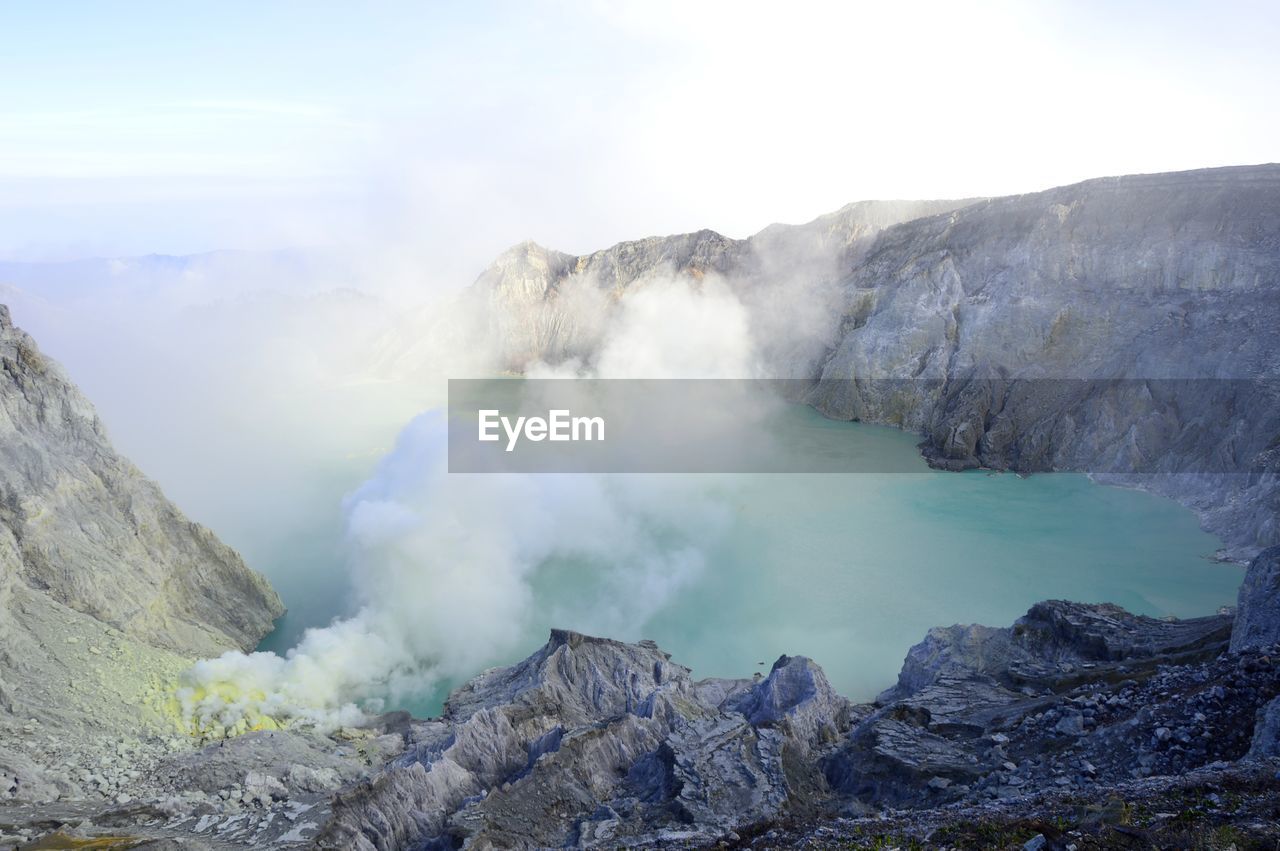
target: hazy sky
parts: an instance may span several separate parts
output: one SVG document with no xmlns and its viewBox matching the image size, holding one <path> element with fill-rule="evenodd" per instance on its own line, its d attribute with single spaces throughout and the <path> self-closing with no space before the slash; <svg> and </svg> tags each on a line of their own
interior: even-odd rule
<svg viewBox="0 0 1280 851">
<path fill-rule="evenodd" d="M 963 196 L 1028 191 L 1098 175 L 1280 160 L 1280 5 L 1265 2 L 853 3 L 641 2 L 456 3 L 7 3 L 0 12 L 0 258 L 39 258 L 324 244 L 382 251 L 465 284 L 501 247 L 526 238 L 576 252 L 631 237 L 708 227 L 739 237 L 774 221 L 802 221 L 858 198 Z"/>
</svg>

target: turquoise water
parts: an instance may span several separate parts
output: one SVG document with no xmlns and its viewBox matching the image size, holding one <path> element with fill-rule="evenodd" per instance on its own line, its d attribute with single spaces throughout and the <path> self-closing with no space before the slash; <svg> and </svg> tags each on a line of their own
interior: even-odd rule
<svg viewBox="0 0 1280 851">
<path fill-rule="evenodd" d="M 730 529 L 711 550 L 706 570 L 685 593 L 631 638 L 651 637 L 698 676 L 749 676 L 784 653 L 808 655 L 820 663 L 839 692 L 866 699 L 892 684 L 906 652 L 931 626 L 958 623 L 1009 624 L 1035 602 L 1050 598 L 1116 603 L 1144 615 L 1204 616 L 1233 601 L 1242 575 L 1238 567 L 1209 560 L 1221 542 L 1201 530 L 1193 513 L 1172 501 L 1142 492 L 1097 485 L 1081 474 L 1042 474 L 1029 477 L 974 471 L 956 474 L 930 470 L 919 456 L 917 436 L 889 428 L 828 421 L 808 407 L 787 410 L 779 435 L 805 451 L 862 456 L 879 468 L 914 472 L 866 474 L 746 475 L 723 478 L 733 517 Z M 544 608 L 590 584 L 584 568 L 545 572 L 538 588 Z"/>
<path fill-rule="evenodd" d="M 1171 501 L 1145 493 L 1096 485 L 1080 474 L 1042 474 L 1029 477 L 974 471 L 957 474 L 930 470 L 918 454 L 918 436 L 888 428 L 826 420 L 807 407 L 788 407 L 773 426 L 780 444 L 806 456 L 864 460 L 877 470 L 903 470 L 895 473 L 775 474 L 688 477 L 697 488 L 728 508 L 728 526 L 702 543 L 706 560 L 696 579 L 640 627 L 602 627 L 589 602 L 602 595 L 599 565 L 564 560 L 542 565 L 534 578 L 534 602 L 519 648 L 489 664 L 513 663 L 539 647 L 551 626 L 599 632 L 627 640 L 652 638 L 698 676 L 744 677 L 766 668 L 782 653 L 808 655 L 820 663 L 839 692 L 867 699 L 893 683 L 905 653 L 932 626 L 959 623 L 1009 624 L 1036 601 L 1049 598 L 1115 603 L 1148 615 L 1196 616 L 1233 602 L 1242 573 L 1238 567 L 1209 560 L 1221 542 L 1201 530 L 1193 513 Z M 353 487 L 354 466 L 335 473 L 315 495 L 332 503 L 315 529 L 272 548 L 279 556 L 255 559 L 276 583 L 292 612 L 263 648 L 284 651 L 305 626 L 322 626 L 352 603 L 339 548 L 341 483 Z M 436 711 L 445 690 L 407 708 L 424 715 Z M 630 600 L 612 600 L 624 612 Z"/>
</svg>

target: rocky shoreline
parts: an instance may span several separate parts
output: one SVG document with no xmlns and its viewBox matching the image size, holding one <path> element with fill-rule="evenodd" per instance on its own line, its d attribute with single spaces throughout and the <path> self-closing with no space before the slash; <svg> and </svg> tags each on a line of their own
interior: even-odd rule
<svg viewBox="0 0 1280 851">
<path fill-rule="evenodd" d="M 138 847 L 217 848 L 302 846 L 340 849 L 450 848 L 967 847 L 1122 847 L 1135 836 L 1230 835 L 1255 843 L 1275 840 L 1280 796 L 1280 556 L 1279 546 L 1261 553 L 1250 566 L 1236 612 L 1182 621 L 1138 617 L 1114 606 L 1045 601 L 1007 628 L 960 626 L 934 629 L 908 655 L 897 683 L 871 704 L 855 704 L 834 693 L 818 665 L 802 657 L 780 657 L 766 676 L 742 680 L 698 679 L 650 642 L 631 644 L 555 630 L 546 645 L 518 665 L 486 671 L 451 694 L 442 717 L 420 721 L 398 713 L 326 736 L 306 729 L 255 732 L 205 746 L 151 756 L 114 799 L 0 800 L 0 834 L 10 845 L 46 837 L 126 837 Z"/>
</svg>

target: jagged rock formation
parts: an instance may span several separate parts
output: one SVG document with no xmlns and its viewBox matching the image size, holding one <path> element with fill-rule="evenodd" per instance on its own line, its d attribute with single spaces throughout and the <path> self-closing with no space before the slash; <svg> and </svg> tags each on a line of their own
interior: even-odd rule
<svg viewBox="0 0 1280 851">
<path fill-rule="evenodd" d="M 543 648 L 516 667 L 488 671 L 450 695 L 443 718 L 413 727 L 408 750 L 379 775 L 336 798 L 332 823 L 317 841 L 321 847 L 386 849 L 418 846 L 434 841 L 477 848 L 618 847 L 663 837 L 684 840 L 714 837 L 741 823 L 775 817 L 825 785 L 810 754 L 836 740 L 849 721 L 847 702 L 833 693 L 819 668 L 804 657 L 782 657 L 763 681 L 692 681 L 690 672 L 649 642 L 633 645 L 556 630 Z"/>
<path fill-rule="evenodd" d="M 1080 748 L 1073 765 L 1093 767 L 1067 776 L 1068 785 L 1126 776 L 1140 753 L 1158 710 L 1181 713 L 1196 701 L 1183 693 L 1171 701 L 1157 671 L 1205 665 L 1226 650 L 1232 627 L 1231 615 L 1166 622 L 1131 614 L 1115 606 L 1050 601 L 1036 605 L 1010 628 L 971 626 L 935 629 L 909 652 L 897 685 L 880 696 L 879 707 L 825 764 L 834 786 L 863 801 L 915 805 L 947 800 L 976 791 L 1004 794 L 1035 779 L 1051 784 L 1064 774 L 1063 745 Z M 1203 723 L 1220 727 L 1215 744 L 1232 748 L 1230 758 L 1240 758 L 1248 744 L 1235 736 L 1240 715 L 1255 711 L 1255 700 L 1226 712 L 1220 706 L 1207 706 Z M 1220 753 L 1195 755 L 1195 765 L 1209 762 Z M 1208 679 L 1189 678 L 1209 694 Z M 1123 747 L 1111 740 L 1117 736 L 1127 737 Z M 1140 728 L 1133 720 L 1145 712 Z"/>
<path fill-rule="evenodd" d="M 1280 644 L 1230 652 L 1231 614 L 1178 622 L 1134 616 L 1114 606 L 1050 601 L 1038 604 L 1010 628 L 956 627 L 934 630 L 908 656 L 897 685 L 872 704 L 855 705 L 834 694 L 818 666 L 805 658 L 781 656 L 765 678 L 698 680 L 651 642 L 629 644 L 556 629 L 545 646 L 519 664 L 484 672 L 451 694 L 442 717 L 418 722 L 400 714 L 327 737 L 302 730 L 260 732 L 160 759 L 145 772 L 145 797 L 104 809 L 74 802 L 37 812 L 40 827 L 23 826 L 29 837 L 62 824 L 77 824 L 83 837 L 126 828 L 131 836 L 208 841 L 217 847 L 426 848 L 664 847 L 703 848 L 719 844 L 783 847 L 879 812 L 934 831 L 959 812 L 1011 812 L 1069 791 L 1076 803 L 1171 789 L 1180 776 L 1227 780 L 1251 775 L 1250 762 L 1275 758 Z M 0 801 L 0 824 L 22 821 Z"/>
<path fill-rule="evenodd" d="M 1010 689 L 1059 689 L 1074 678 L 1096 679 L 1099 667 L 1123 660 L 1130 674 L 1158 664 L 1183 664 L 1201 660 L 1207 653 L 1216 654 L 1233 631 L 1233 618 L 1224 615 L 1173 621 L 1132 615 L 1116 605 L 1051 601 L 1035 605 L 1010 628 L 993 628 L 975 625 L 932 629 L 923 641 L 909 650 L 896 686 L 880 696 L 882 702 L 904 699 L 958 676 L 967 679 L 977 676 L 988 678 L 992 685 Z"/>
<path fill-rule="evenodd" d="M 1254 720 L 1280 691 L 1280 676 L 1261 651 L 1229 655 L 1231 615 L 1170 622 L 1135 616 L 1116 607 L 1050 601 L 1038 604 L 1010 628 L 956 627 L 935 630 L 909 654 L 898 684 L 873 705 L 855 706 L 832 693 L 818 666 L 802 658 L 782 657 L 763 680 L 697 680 L 649 642 L 633 645 L 556 630 L 543 648 L 519 665 L 486 672 L 451 695 L 442 719 L 410 725 L 409 747 L 382 772 L 335 797 L 331 822 L 317 840 L 321 847 L 389 849 L 411 847 L 534 848 L 549 847 L 698 847 L 775 822 L 863 813 L 878 807 L 928 807 L 959 800 L 1006 799 L 1037 789 L 1098 790 L 1139 777 L 1180 773 L 1249 754 Z"/>
<path fill-rule="evenodd" d="M 577 259 L 525 243 L 504 254 L 472 289 L 488 303 L 495 331 L 507 343 L 508 367 L 571 356 L 590 358 L 600 322 L 582 321 L 582 291 L 603 292 L 610 301 L 653 276 L 717 274 L 729 280 L 750 312 L 770 375 L 814 380 L 805 400 L 828 416 L 897 425 L 924 434 L 929 460 L 944 467 L 986 466 L 1023 471 L 1084 470 L 1170 495 L 1192 507 L 1240 560 L 1280 540 L 1280 453 L 1276 448 L 1280 396 L 1280 260 L 1280 165 L 1100 179 L 1032 194 L 967 203 L 857 205 L 800 228 L 770 228 L 746 241 L 729 240 L 711 232 L 633 242 Z"/>
</svg>

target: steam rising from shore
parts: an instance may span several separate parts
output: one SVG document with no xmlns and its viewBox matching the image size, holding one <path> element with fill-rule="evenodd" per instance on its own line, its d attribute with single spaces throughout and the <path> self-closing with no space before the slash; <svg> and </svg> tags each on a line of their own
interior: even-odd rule
<svg viewBox="0 0 1280 851">
<path fill-rule="evenodd" d="M 308 632 L 288 654 L 234 652 L 195 664 L 177 695 L 184 718 L 196 730 L 214 737 L 293 720 L 331 727 L 353 723 L 386 704 L 428 695 L 443 683 L 465 677 L 526 648 L 539 573 L 551 563 L 574 563 L 588 572 L 575 599 L 557 600 L 556 615 L 564 625 L 587 631 L 636 636 L 647 621 L 703 570 L 707 548 L 729 525 L 729 509 L 708 483 L 660 477 L 448 475 L 446 418 L 435 410 L 414 418 L 370 480 L 349 496 L 344 507 L 352 580 L 361 604 L 353 616 Z M 633 289 L 608 313 L 581 318 L 600 324 L 602 344 L 591 366 L 579 360 L 530 364 L 527 373 L 541 377 L 592 375 L 600 377 L 750 377 L 758 371 L 748 312 L 724 281 L 663 278 Z"/>
</svg>

